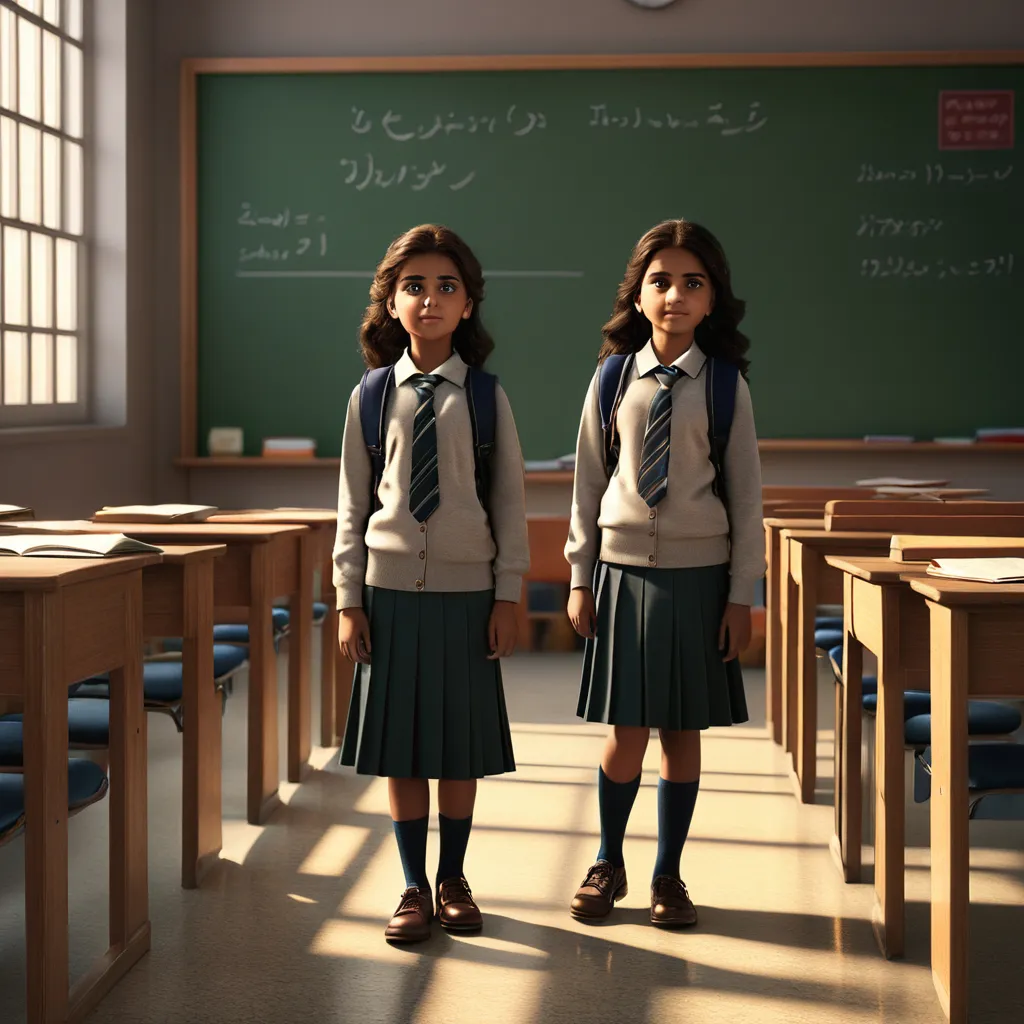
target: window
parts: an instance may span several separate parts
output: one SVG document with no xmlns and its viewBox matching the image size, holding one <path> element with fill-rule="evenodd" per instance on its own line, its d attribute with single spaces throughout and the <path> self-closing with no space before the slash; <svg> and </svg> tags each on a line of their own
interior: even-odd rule
<svg viewBox="0 0 1024 1024">
<path fill-rule="evenodd" d="M 0 426 L 56 424 L 83 420 L 86 414 L 83 291 L 84 125 L 83 0 L 0 0 L 0 329 Z"/>
</svg>

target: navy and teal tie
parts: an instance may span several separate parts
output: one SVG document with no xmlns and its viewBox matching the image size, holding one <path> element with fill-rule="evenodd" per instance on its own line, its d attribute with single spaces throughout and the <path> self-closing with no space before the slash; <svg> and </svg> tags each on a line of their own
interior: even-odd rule
<svg viewBox="0 0 1024 1024">
<path fill-rule="evenodd" d="M 418 522 L 423 523 L 437 510 L 439 503 L 438 459 L 436 425 L 433 403 L 436 388 L 445 378 L 435 374 L 419 374 L 408 378 L 417 393 L 418 402 L 413 422 L 412 466 L 410 488 L 410 511 Z"/>
<path fill-rule="evenodd" d="M 645 431 L 637 485 L 639 494 L 650 508 L 655 507 L 666 494 L 670 446 L 670 432 L 672 412 L 672 388 L 683 372 L 675 366 L 660 366 L 654 372 L 659 385 L 650 403 Z"/>
</svg>

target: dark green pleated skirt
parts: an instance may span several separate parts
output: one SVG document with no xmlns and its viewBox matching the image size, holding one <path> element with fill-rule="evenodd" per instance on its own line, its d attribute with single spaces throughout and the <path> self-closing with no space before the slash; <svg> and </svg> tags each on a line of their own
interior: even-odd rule
<svg viewBox="0 0 1024 1024">
<path fill-rule="evenodd" d="M 353 766 L 361 774 L 400 778 L 472 779 L 516 770 L 499 661 L 489 661 L 488 624 L 495 597 L 492 590 L 472 592 L 408 592 L 369 587 L 364 589 L 364 606 L 371 626 L 371 664 L 356 666 L 346 731 L 340 757 L 341 764 Z"/>
<path fill-rule="evenodd" d="M 691 731 L 748 721 L 741 669 L 737 659 L 724 663 L 718 647 L 718 636 L 729 590 L 729 565 L 674 569 L 617 566 L 601 563 L 598 570 L 596 638 L 587 640 L 577 714 L 586 721 Z"/>
</svg>

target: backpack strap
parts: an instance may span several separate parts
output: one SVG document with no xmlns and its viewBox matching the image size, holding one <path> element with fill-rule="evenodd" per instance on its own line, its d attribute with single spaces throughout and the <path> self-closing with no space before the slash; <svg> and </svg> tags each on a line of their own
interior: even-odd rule
<svg viewBox="0 0 1024 1024">
<path fill-rule="evenodd" d="M 371 461 L 372 471 L 371 507 L 374 512 L 381 507 L 378 491 L 385 464 L 385 419 L 388 397 L 394 385 L 394 365 L 365 370 L 361 380 L 359 395 L 359 411 L 363 438 Z"/>
<path fill-rule="evenodd" d="M 603 437 L 606 474 L 610 477 L 617 463 L 619 454 L 619 438 L 616 426 L 616 416 L 620 402 L 628 384 L 629 376 L 635 361 L 635 354 L 616 353 L 607 357 L 599 368 L 598 382 L 601 423 Z"/>
<path fill-rule="evenodd" d="M 706 361 L 706 400 L 710 454 L 709 458 L 714 468 L 715 476 L 713 492 L 727 507 L 727 495 L 724 476 L 724 455 L 732 425 L 739 370 L 735 365 L 725 360 L 709 356 Z"/>
<path fill-rule="evenodd" d="M 491 486 L 491 464 L 496 442 L 496 393 L 498 381 L 497 376 L 475 367 L 469 367 L 467 371 L 466 394 L 473 436 L 475 472 L 478 497 L 483 508 L 488 511 Z"/>
</svg>

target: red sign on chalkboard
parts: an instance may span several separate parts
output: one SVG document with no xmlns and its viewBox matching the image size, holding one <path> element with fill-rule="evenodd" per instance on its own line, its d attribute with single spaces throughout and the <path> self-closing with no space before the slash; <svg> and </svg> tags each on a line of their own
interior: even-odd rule
<svg viewBox="0 0 1024 1024">
<path fill-rule="evenodd" d="M 1014 145 L 1014 92 L 1010 90 L 989 91 L 966 90 L 962 91 L 941 91 L 939 107 L 939 148 L 943 150 L 972 150 L 1011 149 Z"/>
</svg>

